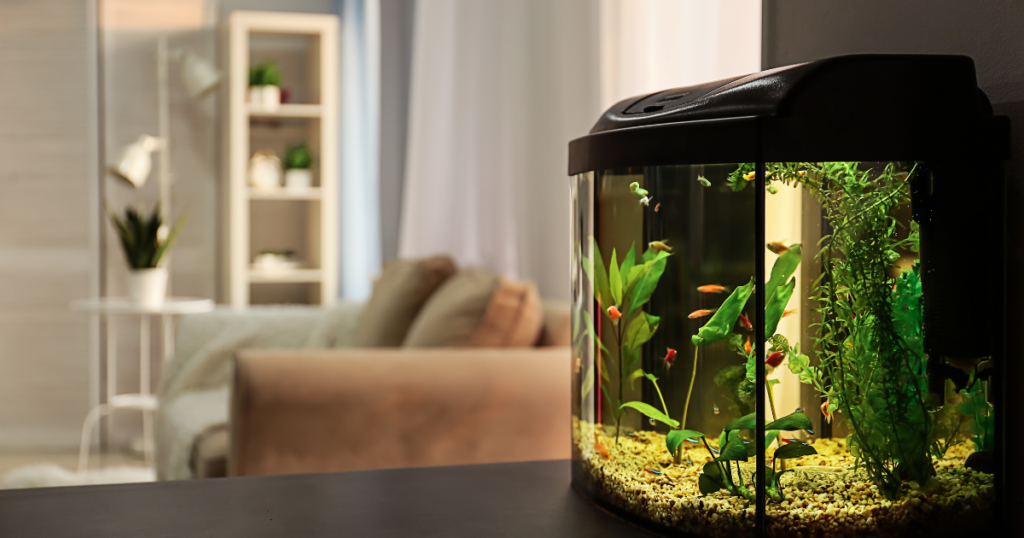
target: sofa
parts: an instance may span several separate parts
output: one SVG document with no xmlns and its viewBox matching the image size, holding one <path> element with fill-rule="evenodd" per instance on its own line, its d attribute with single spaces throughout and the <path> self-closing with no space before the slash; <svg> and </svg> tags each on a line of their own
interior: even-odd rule
<svg viewBox="0 0 1024 538">
<path fill-rule="evenodd" d="M 459 271 L 446 259 L 439 276 L 430 272 L 430 259 L 405 263 L 404 269 L 386 269 L 368 303 L 344 303 L 334 307 L 255 307 L 239 311 L 224 309 L 183 319 L 178 328 L 177 353 L 162 377 L 156 418 L 158 479 L 205 478 L 487 463 L 569 458 L 570 373 L 570 309 L 565 303 L 540 301 L 531 285 L 471 270 Z M 409 285 L 409 264 L 418 265 L 420 289 Z M 388 303 L 389 289 L 400 299 L 399 309 Z"/>
</svg>

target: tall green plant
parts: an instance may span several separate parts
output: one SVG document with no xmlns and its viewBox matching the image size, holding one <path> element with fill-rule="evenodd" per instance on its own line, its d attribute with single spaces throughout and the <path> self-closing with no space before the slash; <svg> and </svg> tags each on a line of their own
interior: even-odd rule
<svg viewBox="0 0 1024 538">
<path fill-rule="evenodd" d="M 158 203 L 148 217 L 134 208 L 128 206 L 123 217 L 111 212 L 109 217 L 118 234 L 126 260 L 132 269 L 145 269 L 158 267 L 163 258 L 175 241 L 185 220 L 181 216 L 169 231 L 161 230 L 163 224 Z"/>
</svg>

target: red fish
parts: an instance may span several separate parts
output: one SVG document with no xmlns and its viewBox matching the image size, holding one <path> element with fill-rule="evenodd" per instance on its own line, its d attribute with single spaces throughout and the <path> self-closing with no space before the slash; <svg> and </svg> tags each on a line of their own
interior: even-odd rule
<svg viewBox="0 0 1024 538">
<path fill-rule="evenodd" d="M 673 365 L 676 360 L 677 355 L 677 351 L 671 348 L 667 348 L 667 353 L 664 359 L 665 363 L 670 367 Z"/>
<path fill-rule="evenodd" d="M 765 365 L 768 370 L 768 375 L 772 374 L 778 366 L 780 366 L 784 358 L 784 354 L 777 351 L 770 354 L 766 360 Z"/>
<path fill-rule="evenodd" d="M 795 442 L 797 440 L 783 438 L 780 436 L 779 438 L 780 442 L 787 444 Z"/>
<path fill-rule="evenodd" d="M 729 290 L 725 287 L 720 285 L 714 284 L 709 285 L 703 285 L 698 287 L 697 291 L 704 293 L 719 293 Z"/>
<path fill-rule="evenodd" d="M 743 329 L 749 332 L 753 330 L 752 324 L 748 318 L 743 314 L 741 312 L 739 315 L 739 320 Z"/>
<path fill-rule="evenodd" d="M 656 470 L 648 468 L 645 468 L 645 471 L 651 474 L 658 475 L 663 475 L 663 472 L 661 471 Z"/>
<path fill-rule="evenodd" d="M 794 315 L 798 312 L 798 309 L 794 308 L 795 309 L 785 310 L 782 315 L 781 318 L 785 318 L 789 316 Z"/>
<path fill-rule="evenodd" d="M 824 402 L 823 402 L 820 408 L 822 413 L 826 420 L 826 422 L 831 423 L 832 417 L 832 413 L 828 411 L 829 403 L 828 399 Z"/>
<path fill-rule="evenodd" d="M 621 313 L 616 306 L 612 306 L 607 309 L 608 316 L 614 323 L 621 317 Z"/>
<path fill-rule="evenodd" d="M 659 212 L 660 207 L 660 203 L 658 203 L 655 208 L 654 210 L 656 213 Z"/>
<path fill-rule="evenodd" d="M 697 310 L 689 314 L 688 317 L 690 319 L 695 319 L 703 317 L 713 313 L 718 309 L 700 309 L 702 310 Z"/>
</svg>

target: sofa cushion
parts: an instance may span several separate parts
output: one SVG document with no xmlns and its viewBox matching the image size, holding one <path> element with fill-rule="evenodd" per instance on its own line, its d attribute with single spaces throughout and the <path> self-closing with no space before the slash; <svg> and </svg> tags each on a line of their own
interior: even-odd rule
<svg viewBox="0 0 1024 538">
<path fill-rule="evenodd" d="M 374 285 L 372 295 L 360 316 L 351 341 L 353 347 L 396 347 L 401 346 L 411 325 L 423 306 L 440 285 L 456 272 L 455 262 L 448 256 L 437 256 L 418 260 L 404 260 L 392 262 L 385 267 L 383 273 Z"/>
<path fill-rule="evenodd" d="M 461 271 L 446 282 L 429 300 L 415 320 L 404 341 L 404 347 L 528 347 L 537 342 L 543 324 L 543 312 L 536 288 L 532 283 L 520 282 L 501 277 L 484 269 L 474 268 Z"/>
</svg>

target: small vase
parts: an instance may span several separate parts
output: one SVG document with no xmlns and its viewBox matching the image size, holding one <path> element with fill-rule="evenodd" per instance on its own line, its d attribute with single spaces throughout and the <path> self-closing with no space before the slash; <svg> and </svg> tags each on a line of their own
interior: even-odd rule
<svg viewBox="0 0 1024 538">
<path fill-rule="evenodd" d="M 261 110 L 269 112 L 275 112 L 279 110 L 281 102 L 281 94 L 279 86 L 262 86 L 261 97 Z"/>
<path fill-rule="evenodd" d="M 310 169 L 289 169 L 285 171 L 285 183 L 286 189 L 294 191 L 301 191 L 310 189 L 312 185 L 312 175 Z"/>
<path fill-rule="evenodd" d="M 159 309 L 163 304 L 166 294 L 168 274 L 166 267 L 157 267 L 145 269 L 136 269 L 131 271 L 129 290 L 131 299 L 146 309 Z"/>
</svg>

